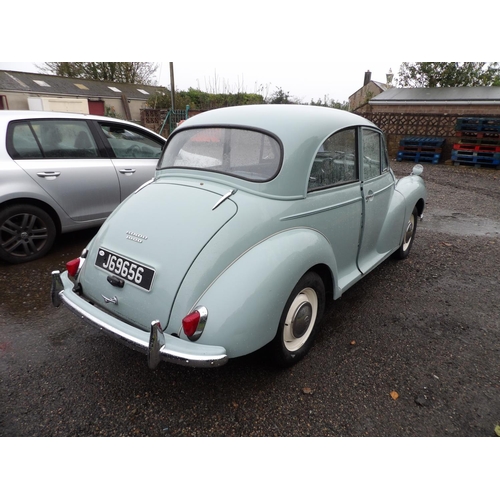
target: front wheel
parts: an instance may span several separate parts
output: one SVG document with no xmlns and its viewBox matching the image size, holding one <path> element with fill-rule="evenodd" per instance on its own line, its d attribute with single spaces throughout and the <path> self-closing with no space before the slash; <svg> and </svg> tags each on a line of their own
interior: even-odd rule
<svg viewBox="0 0 500 500">
<path fill-rule="evenodd" d="M 406 259 L 410 252 L 415 236 L 416 229 L 417 227 L 418 213 L 416 208 L 414 208 L 406 225 L 402 244 L 399 248 L 395 253 L 396 258 L 401 259 Z"/>
<path fill-rule="evenodd" d="M 316 328 L 323 314 L 325 303 L 325 288 L 322 280 L 315 272 L 309 272 L 301 278 L 290 295 L 282 314 L 276 336 L 271 345 L 274 362 L 283 367 L 291 366 L 304 357 L 311 347 L 317 328 Z"/>
<path fill-rule="evenodd" d="M 17 264 L 31 261 L 43 256 L 49 251 L 53 244 L 56 236 L 56 227 L 51 217 L 44 210 L 32 205 L 21 204 L 8 207 L 0 211 L 0 259 L 10 263 Z"/>
</svg>

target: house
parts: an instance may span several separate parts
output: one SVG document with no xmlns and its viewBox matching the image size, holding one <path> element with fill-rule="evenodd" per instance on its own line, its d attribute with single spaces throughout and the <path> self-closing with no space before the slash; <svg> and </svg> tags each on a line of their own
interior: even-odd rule
<svg viewBox="0 0 500 500">
<path fill-rule="evenodd" d="M 40 110 L 81 112 L 97 115 L 112 115 L 124 119 L 136 122 L 141 122 L 141 109 L 146 107 L 147 100 L 158 92 L 168 92 L 167 88 L 147 85 L 128 84 L 73 78 L 42 74 L 14 71 L 0 70 L 0 109 L 23 110 Z"/>
<path fill-rule="evenodd" d="M 389 70 L 387 77 L 387 82 L 386 84 L 374 81 L 371 80 L 371 72 L 369 71 L 365 72 L 364 83 L 361 88 L 349 97 L 349 107 L 350 111 L 355 112 L 361 111 L 368 103 L 371 99 L 385 91 L 389 88 L 392 82 L 392 76 L 393 78 L 392 70 Z"/>
</svg>

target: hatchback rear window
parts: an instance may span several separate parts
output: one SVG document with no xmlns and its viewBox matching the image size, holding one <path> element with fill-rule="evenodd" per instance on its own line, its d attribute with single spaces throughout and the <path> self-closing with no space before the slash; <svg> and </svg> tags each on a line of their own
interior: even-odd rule
<svg viewBox="0 0 500 500">
<path fill-rule="evenodd" d="M 265 182 L 276 176 L 281 166 L 282 150 L 280 144 L 274 137 L 259 131 L 235 128 L 209 128 L 187 129 L 179 132 L 171 139 L 157 169 L 177 168 L 198 169 L 214 171 L 256 182 Z"/>
</svg>

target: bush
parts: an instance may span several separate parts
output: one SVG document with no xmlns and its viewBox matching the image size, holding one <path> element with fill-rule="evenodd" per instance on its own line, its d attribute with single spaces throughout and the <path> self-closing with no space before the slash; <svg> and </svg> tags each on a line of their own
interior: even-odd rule
<svg viewBox="0 0 500 500">
<path fill-rule="evenodd" d="M 197 89 L 189 88 L 189 90 L 176 92 L 175 97 L 175 109 L 184 109 L 188 104 L 191 109 L 204 110 L 249 104 L 265 104 L 265 100 L 260 94 L 250 93 L 220 93 L 216 94 L 204 92 Z M 171 94 L 166 88 L 164 93 L 158 93 L 154 96 L 150 97 L 147 102 L 148 107 L 155 109 L 171 109 Z"/>
</svg>

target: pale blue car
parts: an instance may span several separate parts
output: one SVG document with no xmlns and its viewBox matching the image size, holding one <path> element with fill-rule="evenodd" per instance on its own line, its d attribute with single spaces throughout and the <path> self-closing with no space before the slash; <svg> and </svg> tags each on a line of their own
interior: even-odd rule
<svg viewBox="0 0 500 500">
<path fill-rule="evenodd" d="M 213 367 L 265 347 L 280 366 L 293 365 L 310 349 L 328 297 L 338 299 L 350 287 L 391 255 L 404 259 L 412 247 L 418 218 L 422 217 L 427 195 L 420 165 L 415 166 L 411 175 L 397 180 L 390 168 L 383 134 L 374 124 L 354 114 L 329 108 L 299 105 L 258 105 L 226 108 L 206 112 L 186 120 L 170 137 L 159 162 L 155 178 L 132 194 L 113 212 L 79 258 L 68 263 L 65 273 L 53 272 L 52 301 L 57 306 L 62 303 L 84 320 L 131 347 L 147 354 L 149 366 L 154 369 L 161 360 L 195 367 Z"/>
</svg>

